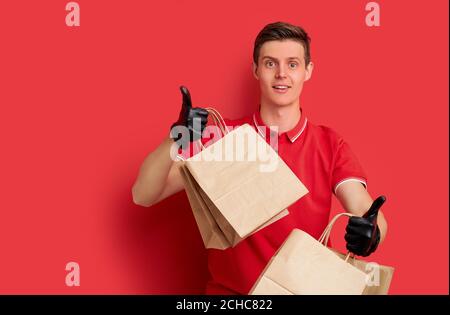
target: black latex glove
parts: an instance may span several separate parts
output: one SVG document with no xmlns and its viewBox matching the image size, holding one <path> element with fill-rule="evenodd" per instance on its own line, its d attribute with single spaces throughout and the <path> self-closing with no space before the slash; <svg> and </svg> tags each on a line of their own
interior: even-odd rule
<svg viewBox="0 0 450 315">
<path fill-rule="evenodd" d="M 376 250 L 380 241 L 380 231 L 377 225 L 377 221 L 378 211 L 386 199 L 384 196 L 379 196 L 373 203 L 367 212 L 361 217 L 354 216 L 350 218 L 346 228 L 346 232 L 345 239 L 347 243 L 346 247 L 351 252 L 360 256 L 368 256 Z"/>
<path fill-rule="evenodd" d="M 180 89 L 182 94 L 182 107 L 179 116 L 178 120 L 172 124 L 170 133 L 171 137 L 175 140 L 179 147 L 183 147 L 181 148 L 186 149 L 189 143 L 200 139 L 203 131 L 206 126 L 207 122 L 208 114 L 207 110 L 200 108 L 192 108 L 191 96 L 187 88 L 181 85 Z M 182 132 L 184 128 L 185 132 Z M 187 129 L 189 133 L 187 135 Z"/>
</svg>

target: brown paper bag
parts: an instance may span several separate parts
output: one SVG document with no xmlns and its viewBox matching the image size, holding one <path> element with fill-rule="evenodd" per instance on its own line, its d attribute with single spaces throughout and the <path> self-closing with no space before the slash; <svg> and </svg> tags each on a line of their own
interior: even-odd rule
<svg viewBox="0 0 450 315">
<path fill-rule="evenodd" d="M 347 262 L 362 271 L 366 273 L 366 285 L 362 295 L 387 295 L 395 269 L 392 267 L 378 264 L 373 262 L 369 262 L 351 257 L 353 258 L 348 259 Z M 345 261 L 347 254 L 340 253 L 333 249 L 331 249 L 336 255 Z"/>
<path fill-rule="evenodd" d="M 345 262 L 307 233 L 298 229 L 294 229 L 285 242 L 273 257 L 264 271 L 250 292 L 251 295 L 268 295 L 289 294 L 306 295 L 315 294 L 319 295 L 328 294 L 350 294 L 357 295 L 362 294 L 365 287 L 365 273 Z"/>
<path fill-rule="evenodd" d="M 298 200 L 308 192 L 306 188 L 279 156 L 253 128 L 247 124 L 241 126 L 231 131 L 225 130 L 224 123 L 222 126 L 225 136 L 219 140 L 192 157 L 181 163 L 180 169 L 188 198 L 206 248 L 214 248 L 223 249 L 234 246 L 245 238 L 288 214 L 286 208 Z M 268 160 L 276 166 L 270 171 L 262 171 Z M 257 150 L 265 150 L 264 159 L 259 156 Z"/>
<path fill-rule="evenodd" d="M 234 246 L 242 240 L 234 231 L 232 227 L 215 207 L 211 203 L 207 204 L 203 198 L 204 195 L 199 193 L 201 189 L 195 182 L 189 172 L 183 167 L 180 168 L 181 172 L 185 182 L 185 189 L 196 221 L 201 235 L 206 248 L 226 249 L 226 248 Z M 263 228 L 289 214 L 288 210 L 285 209 L 258 228 L 251 234 L 255 233 Z M 232 243 L 227 238 L 223 230 L 227 231 L 229 236 L 231 232 Z M 221 223 L 219 227 L 218 221 Z"/>
<path fill-rule="evenodd" d="M 353 216 L 348 213 L 342 213 L 333 218 L 318 241 L 305 232 L 295 228 L 274 256 L 273 256 L 249 293 L 254 295 L 297 294 L 301 295 L 314 294 L 320 295 L 327 294 L 387 294 L 393 272 L 393 267 L 380 266 L 379 278 L 369 279 L 374 275 L 373 270 L 377 265 L 370 265 L 371 268 L 366 268 L 368 263 L 353 258 L 349 259 L 349 254 L 345 255 L 336 252 L 326 247 L 332 226 L 337 219 L 342 216 Z M 369 271 L 369 275 L 365 273 Z"/>
<path fill-rule="evenodd" d="M 341 253 L 334 249 L 328 248 L 332 251 L 339 257 L 360 270 L 366 273 L 366 285 L 362 295 L 387 295 L 395 268 L 388 266 L 379 264 L 375 262 L 369 262 L 354 258 L 354 255 L 349 253 L 345 254 Z M 332 228 L 337 219 L 343 216 L 347 216 L 350 217 L 355 215 L 347 213 L 342 213 L 335 216 L 330 222 L 319 240 L 324 244 L 327 244 L 331 233 Z"/>
<path fill-rule="evenodd" d="M 205 246 L 207 248 L 225 249 L 231 246 L 218 225 L 198 191 L 199 188 L 188 171 L 181 165 L 180 171 L 184 181 L 185 190 L 201 235 Z"/>
</svg>

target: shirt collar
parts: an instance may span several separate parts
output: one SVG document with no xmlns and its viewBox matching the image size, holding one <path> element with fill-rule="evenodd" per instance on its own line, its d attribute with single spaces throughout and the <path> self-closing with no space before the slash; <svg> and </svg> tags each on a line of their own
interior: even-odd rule
<svg viewBox="0 0 450 315">
<path fill-rule="evenodd" d="M 305 112 L 301 107 L 301 115 L 300 119 L 296 125 L 295 127 L 290 130 L 279 135 L 281 138 L 285 133 L 289 140 L 293 143 L 299 138 L 300 138 L 306 128 L 307 124 L 307 118 L 305 114 Z M 262 120 L 259 110 L 253 114 L 253 122 L 259 133 L 263 138 L 266 138 L 266 134 L 263 130 L 269 130 L 269 129 Z"/>
</svg>

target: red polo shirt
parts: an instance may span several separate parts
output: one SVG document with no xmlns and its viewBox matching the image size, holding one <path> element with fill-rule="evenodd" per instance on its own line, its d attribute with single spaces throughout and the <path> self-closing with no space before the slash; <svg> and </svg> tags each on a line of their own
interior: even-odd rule
<svg viewBox="0 0 450 315">
<path fill-rule="evenodd" d="M 328 127 L 314 125 L 307 118 L 303 108 L 300 120 L 292 130 L 278 135 L 278 154 L 310 191 L 305 196 L 289 207 L 290 214 L 245 239 L 233 248 L 224 250 L 208 249 L 208 261 L 209 277 L 205 294 L 247 294 L 273 255 L 294 228 L 303 230 L 318 239 L 329 221 L 332 195 L 340 184 L 349 180 L 358 181 L 367 186 L 366 176 L 357 159 L 346 142 L 338 134 Z M 269 139 L 262 130 L 270 130 L 263 122 L 258 111 L 254 115 L 233 121 L 226 120 L 227 125 L 235 127 L 246 123 L 252 125 L 269 143 Z"/>
</svg>

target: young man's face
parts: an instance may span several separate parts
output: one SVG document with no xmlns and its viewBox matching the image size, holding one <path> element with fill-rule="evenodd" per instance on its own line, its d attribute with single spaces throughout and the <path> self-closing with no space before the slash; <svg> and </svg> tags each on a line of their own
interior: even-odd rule
<svg viewBox="0 0 450 315">
<path fill-rule="evenodd" d="M 277 40 L 264 43 L 261 47 L 259 56 L 258 65 L 253 64 L 253 73 L 255 77 L 259 81 L 261 92 L 261 103 L 279 107 L 282 106 L 297 105 L 299 102 L 299 97 L 301 93 L 304 82 L 308 80 L 311 76 L 313 64 L 305 65 L 304 50 L 302 43 L 292 40 L 284 40 L 282 41 Z"/>
</svg>

